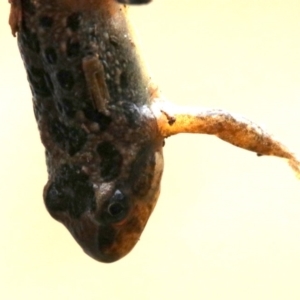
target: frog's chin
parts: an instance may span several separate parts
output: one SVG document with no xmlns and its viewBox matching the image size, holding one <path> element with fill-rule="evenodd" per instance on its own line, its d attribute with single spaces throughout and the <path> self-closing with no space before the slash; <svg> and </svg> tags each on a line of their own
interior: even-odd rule
<svg viewBox="0 0 300 300">
<path fill-rule="evenodd" d="M 152 202 L 151 205 L 141 202 L 135 205 L 134 209 L 129 214 L 126 219 L 118 223 L 102 224 L 96 221 L 92 213 L 85 212 L 81 217 L 76 220 L 72 218 L 67 218 L 65 214 L 63 220 L 57 216 L 52 216 L 64 224 L 81 247 L 86 254 L 98 261 L 106 263 L 115 262 L 123 257 L 131 251 L 138 241 L 154 208 L 159 192 L 158 190 L 155 201 Z"/>
</svg>

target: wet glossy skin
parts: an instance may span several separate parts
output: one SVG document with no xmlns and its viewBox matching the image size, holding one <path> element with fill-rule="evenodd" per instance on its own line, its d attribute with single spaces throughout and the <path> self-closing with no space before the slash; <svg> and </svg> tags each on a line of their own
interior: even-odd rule
<svg viewBox="0 0 300 300">
<path fill-rule="evenodd" d="M 127 254 L 137 242 L 157 201 L 163 169 L 162 149 L 165 138 L 180 133 L 200 133 L 211 134 L 235 145 L 262 155 L 274 155 L 286 158 L 299 175 L 299 163 L 292 153 L 260 127 L 246 119 L 218 109 L 211 109 L 179 107 L 164 100 L 142 66 L 125 17 L 126 7 L 112 0 L 12 0 L 10 23 L 13 34 L 17 33 L 20 52 L 24 62 L 33 96 L 33 106 L 42 141 L 45 147 L 49 179 L 44 189 L 44 202 L 51 216 L 65 225 L 86 253 L 98 261 L 113 262 Z M 134 0 L 119 2 L 136 3 L 150 2 Z"/>
</svg>

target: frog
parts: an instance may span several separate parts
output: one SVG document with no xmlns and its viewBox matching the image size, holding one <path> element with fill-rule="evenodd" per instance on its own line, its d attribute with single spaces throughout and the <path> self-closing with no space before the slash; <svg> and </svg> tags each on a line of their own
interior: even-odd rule
<svg viewBox="0 0 300 300">
<path fill-rule="evenodd" d="M 213 135 L 233 145 L 253 152 L 260 156 L 271 155 L 287 159 L 294 171 L 299 175 L 299 160 L 290 150 L 260 126 L 244 117 L 219 109 L 176 105 L 165 98 L 147 71 L 134 38 L 134 33 L 127 16 L 128 5 L 146 4 L 152 1 L 139 0 L 10 0 L 11 9 L 9 18 L 12 34 L 17 37 L 18 45 L 31 90 L 34 114 L 45 151 L 48 179 L 43 192 L 44 203 L 51 216 L 66 227 L 85 253 L 97 261 L 107 263 L 115 262 L 129 253 L 139 240 L 159 197 L 164 164 L 163 149 L 166 139 L 181 133 L 207 134 Z"/>
</svg>

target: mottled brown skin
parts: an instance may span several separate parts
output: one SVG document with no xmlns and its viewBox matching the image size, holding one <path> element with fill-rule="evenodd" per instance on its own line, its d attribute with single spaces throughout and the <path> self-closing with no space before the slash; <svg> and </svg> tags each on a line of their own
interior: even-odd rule
<svg viewBox="0 0 300 300">
<path fill-rule="evenodd" d="M 91 1 L 80 1 L 54 0 L 45 0 L 33 1 L 22 1 L 22 21 L 19 28 L 18 37 L 19 48 L 23 58 L 33 96 L 34 112 L 46 152 L 49 180 L 44 190 L 44 198 L 47 209 L 54 218 L 63 223 L 86 252 L 95 259 L 106 262 L 113 262 L 128 253 L 138 240 L 158 197 L 163 165 L 162 153 L 163 137 L 159 136 L 155 117 L 149 108 L 150 100 L 149 96 L 150 80 L 142 73 L 134 44 L 128 34 L 127 25 L 124 18 L 125 8 L 114 2 L 105 0 Z"/>
<path fill-rule="evenodd" d="M 211 134 L 235 145 L 255 152 L 261 155 L 275 155 L 289 159 L 291 165 L 299 174 L 299 163 L 293 154 L 258 126 L 248 120 L 221 110 L 179 107 L 164 100 L 142 66 L 125 17 L 126 7 L 112 0 L 11 0 L 11 12 L 9 20 L 13 34 L 18 33 L 18 42 L 32 92 L 35 116 L 43 143 L 46 149 L 46 159 L 49 178 L 44 190 L 44 202 L 51 216 L 65 225 L 86 253 L 98 261 L 112 262 L 121 258 L 131 250 L 138 240 L 156 203 L 159 194 L 163 165 L 162 149 L 165 138 L 178 133 L 202 133 Z M 119 1 L 129 3 L 145 3 L 150 1 Z"/>
</svg>

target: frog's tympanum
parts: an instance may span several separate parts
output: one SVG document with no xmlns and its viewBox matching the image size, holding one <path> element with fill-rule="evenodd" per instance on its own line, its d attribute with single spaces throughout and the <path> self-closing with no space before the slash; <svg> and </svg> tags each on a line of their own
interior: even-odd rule
<svg viewBox="0 0 300 300">
<path fill-rule="evenodd" d="M 33 97 L 33 108 L 42 142 L 45 147 L 48 172 L 48 181 L 44 189 L 44 201 L 47 209 L 53 218 L 64 224 L 86 253 L 100 262 L 113 262 L 125 256 L 138 241 L 159 196 L 163 164 L 162 150 L 165 138 L 180 133 L 201 133 L 214 135 L 236 146 L 253 151 L 260 155 L 272 155 L 287 158 L 294 169 L 299 172 L 299 164 L 293 154 L 258 126 L 248 120 L 219 109 L 207 109 L 180 107 L 165 100 L 142 64 L 126 18 L 126 4 L 141 4 L 151 2 L 146 0 L 47 0 L 11 0 L 11 11 L 9 21 L 13 35 L 17 35 L 18 44 L 26 70 Z"/>
</svg>

